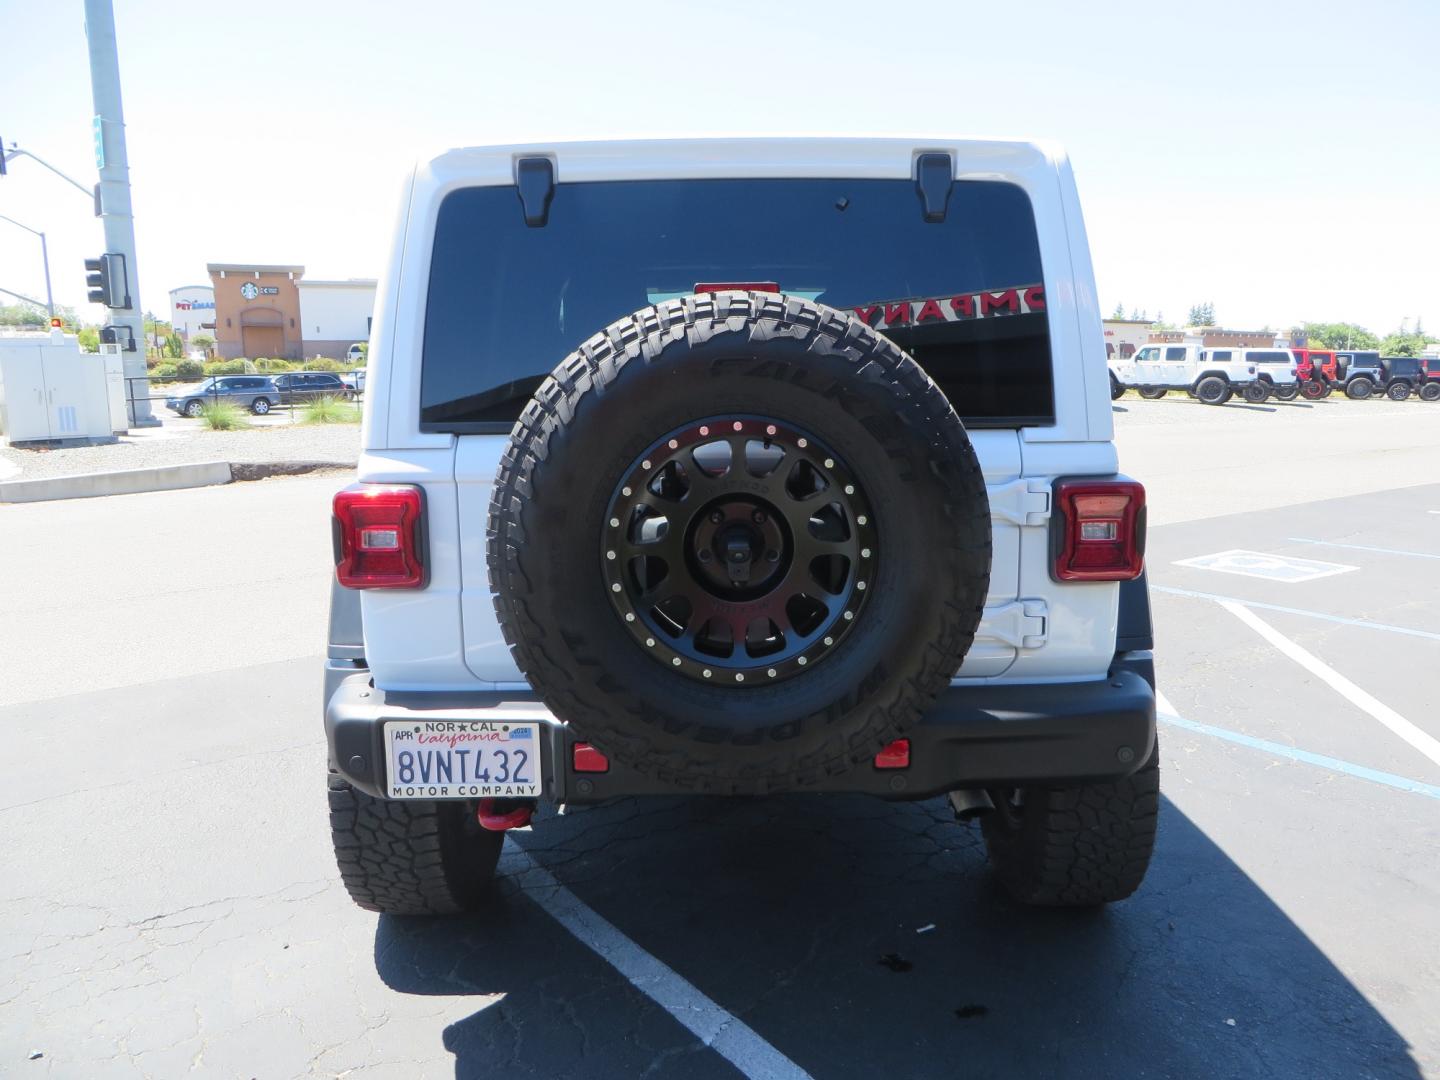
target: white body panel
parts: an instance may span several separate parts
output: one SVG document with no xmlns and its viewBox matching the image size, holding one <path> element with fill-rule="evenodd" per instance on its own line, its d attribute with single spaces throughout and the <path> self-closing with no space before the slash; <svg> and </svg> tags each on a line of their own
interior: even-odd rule
<svg viewBox="0 0 1440 1080">
<path fill-rule="evenodd" d="M 1218 374 L 1237 387 L 1254 381 L 1257 373 L 1255 366 L 1239 360 L 1218 360 L 1197 344 L 1171 344 L 1146 344 L 1132 358 L 1108 360 L 1109 371 L 1124 388 L 1142 388 L 1190 389 L 1202 375 Z"/>
<path fill-rule="evenodd" d="M 507 436 L 438 434 L 420 432 L 420 358 L 433 231 L 443 196 L 464 186 L 512 184 L 515 158 L 540 154 L 553 158 L 558 184 L 615 180 L 747 177 L 909 179 L 918 153 L 949 152 L 956 162 L 956 177 L 1008 181 L 1026 190 L 1034 210 L 1045 281 L 1057 421 L 1047 427 L 972 432 L 992 505 L 994 559 L 985 619 L 957 678 L 1021 682 L 1104 677 L 1114 651 L 1118 585 L 1054 583 L 1048 575 L 1050 484 L 1056 475 L 1106 475 L 1116 472 L 1101 320 L 1074 179 L 1063 153 L 1052 147 L 1020 142 L 969 142 L 950 139 L 776 139 L 772 138 L 535 145 L 455 150 L 422 164 L 406 180 L 389 264 L 381 279 L 370 349 L 360 480 L 421 483 L 426 490 L 431 579 L 424 591 L 362 593 L 366 655 L 378 686 L 389 689 L 505 689 L 520 686 L 520 676 L 496 623 L 485 563 L 486 521 L 493 479 Z"/>
</svg>

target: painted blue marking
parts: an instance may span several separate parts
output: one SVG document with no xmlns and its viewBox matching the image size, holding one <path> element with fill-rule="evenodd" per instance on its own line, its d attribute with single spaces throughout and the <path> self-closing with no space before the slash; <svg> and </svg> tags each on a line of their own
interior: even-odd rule
<svg viewBox="0 0 1440 1080">
<path fill-rule="evenodd" d="M 1203 592 L 1152 584 L 1150 590 L 1171 595 L 1222 602 L 1227 601 L 1249 607 L 1307 617 L 1339 624 L 1384 631 L 1427 639 L 1440 641 L 1440 633 L 1382 623 L 1362 618 L 1345 617 L 1316 611 Z"/>
<path fill-rule="evenodd" d="M 1168 713 L 1158 713 L 1156 719 L 1164 723 L 1312 765 L 1402 790 L 1440 800 L 1440 786 L 1428 784 L 1340 760 L 1193 721 Z"/>
</svg>

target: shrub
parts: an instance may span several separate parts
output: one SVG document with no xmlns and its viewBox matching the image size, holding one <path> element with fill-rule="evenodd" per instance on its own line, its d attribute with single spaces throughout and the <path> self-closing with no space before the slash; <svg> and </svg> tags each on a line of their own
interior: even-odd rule
<svg viewBox="0 0 1440 1080">
<path fill-rule="evenodd" d="M 208 375 L 225 375 L 244 374 L 247 369 L 247 361 L 241 358 L 226 360 L 218 360 L 206 362 L 203 366 L 203 374 Z"/>
<path fill-rule="evenodd" d="M 266 373 L 279 373 L 294 370 L 294 365 L 287 360 L 276 358 L 262 358 L 255 360 L 254 365 L 257 372 Z"/>
<path fill-rule="evenodd" d="M 298 423 L 306 424 L 359 423 L 362 411 L 356 405 L 334 397 L 327 396 L 310 400 L 300 407 Z"/>
<path fill-rule="evenodd" d="M 175 376 L 177 371 L 177 364 L 167 362 L 158 364 L 151 373 L 154 377 L 161 378 L 171 378 Z"/>
<path fill-rule="evenodd" d="M 350 370 L 348 366 L 335 359 L 323 357 L 317 357 L 305 362 L 305 370 L 321 372 L 340 372 Z"/>
<path fill-rule="evenodd" d="M 174 375 L 184 379 L 197 379 L 205 375 L 204 366 L 201 362 L 187 358 L 176 361 Z"/>
<path fill-rule="evenodd" d="M 226 431 L 246 428 L 250 426 L 247 414 L 234 403 L 213 401 L 202 404 L 200 416 L 206 428 L 217 431 Z"/>
</svg>

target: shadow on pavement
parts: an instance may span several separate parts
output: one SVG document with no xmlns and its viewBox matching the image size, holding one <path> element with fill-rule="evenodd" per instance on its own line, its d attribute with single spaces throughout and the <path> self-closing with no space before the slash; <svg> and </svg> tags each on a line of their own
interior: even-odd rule
<svg viewBox="0 0 1440 1080">
<path fill-rule="evenodd" d="M 1267 895 L 1169 801 L 1163 800 L 1159 851 L 1138 896 L 1098 913 L 1038 911 L 1017 906 L 1000 893 L 987 874 L 979 830 L 954 824 L 945 800 L 896 805 L 862 797 L 627 801 L 538 821 L 522 845 L 587 904 L 816 1078 L 971 1076 L 1018 1077 L 1421 1076 L 1404 1040 Z M 438 1033 L 456 1060 L 456 1077 L 735 1077 L 738 1073 L 555 923 L 511 881 L 501 881 L 494 910 L 472 920 L 380 919 L 375 944 L 376 967 L 388 987 L 419 995 L 504 994 L 503 998 Z"/>
</svg>

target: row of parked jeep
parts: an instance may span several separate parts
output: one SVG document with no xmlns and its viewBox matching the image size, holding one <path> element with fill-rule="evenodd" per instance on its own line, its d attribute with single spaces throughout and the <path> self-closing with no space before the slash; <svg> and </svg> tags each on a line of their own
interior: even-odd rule
<svg viewBox="0 0 1440 1080">
<path fill-rule="evenodd" d="M 1111 399 L 1117 399 L 1133 387 L 1145 398 L 1162 398 L 1169 390 L 1182 389 L 1205 404 L 1222 405 L 1239 393 L 1247 402 L 1260 403 L 1273 396 L 1280 400 L 1325 398 L 1338 389 L 1355 401 L 1382 394 L 1395 401 L 1404 401 L 1413 394 L 1425 401 L 1440 401 L 1440 360 L 1408 357 L 1383 357 L 1376 351 L 1335 351 L 1275 348 L 1206 348 L 1193 344 L 1146 345 L 1130 358 L 1109 360 Z"/>
</svg>

